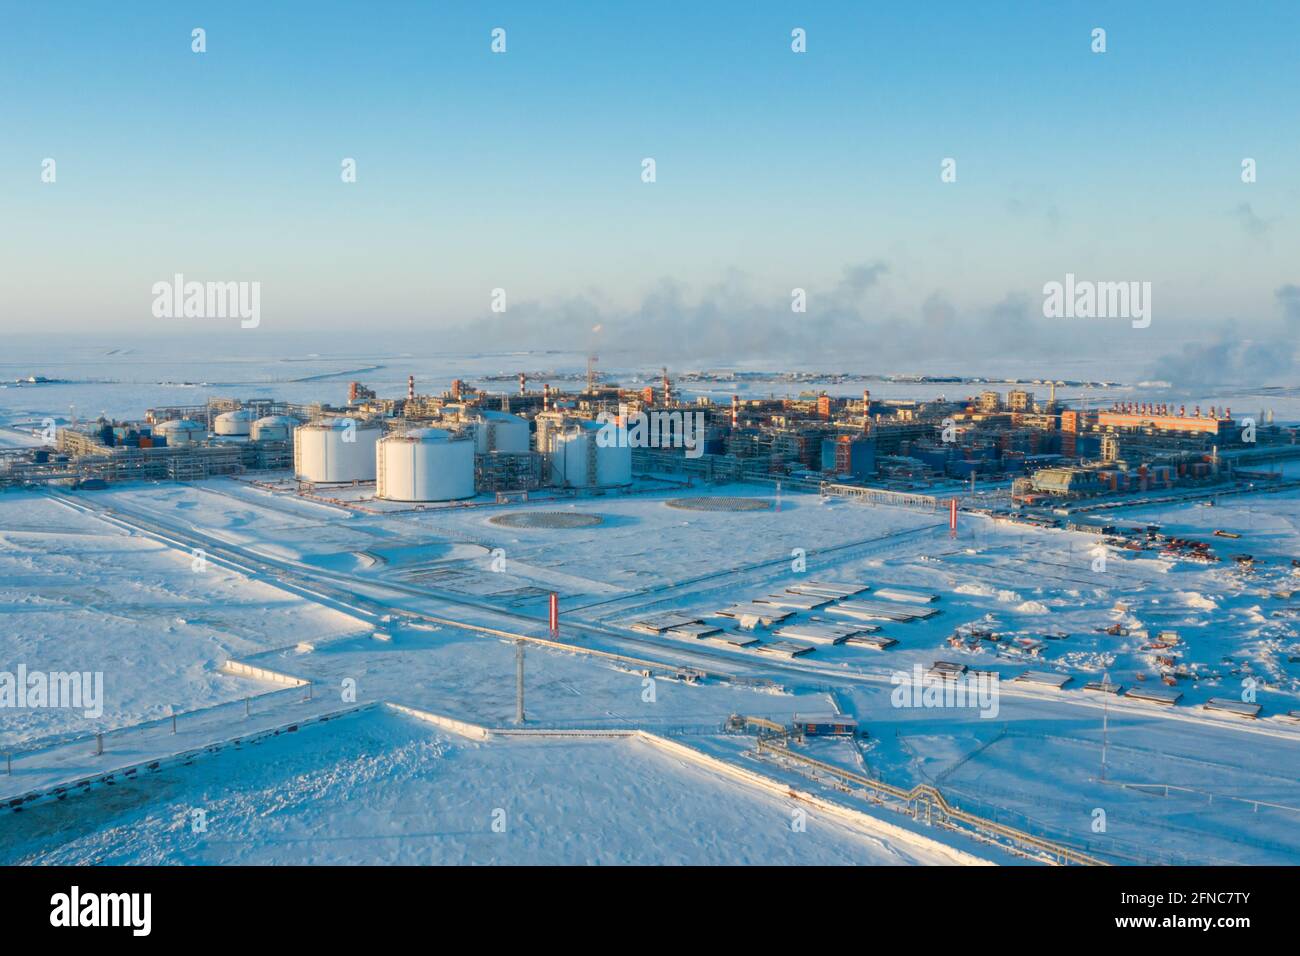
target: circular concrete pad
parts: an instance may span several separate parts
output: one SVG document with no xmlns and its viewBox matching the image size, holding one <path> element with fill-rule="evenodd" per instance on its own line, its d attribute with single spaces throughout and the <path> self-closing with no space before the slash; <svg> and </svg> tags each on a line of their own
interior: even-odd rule
<svg viewBox="0 0 1300 956">
<path fill-rule="evenodd" d="M 577 512 L 558 512 L 522 511 L 498 515 L 488 519 L 491 523 L 502 526 L 516 528 L 543 529 L 563 529 L 589 527 L 601 524 L 604 519 L 601 515 Z"/>
<path fill-rule="evenodd" d="M 772 503 L 763 499 L 736 497 L 722 497 L 700 497 L 675 499 L 664 502 L 670 507 L 686 510 L 721 512 L 733 512 L 771 510 Z"/>
</svg>

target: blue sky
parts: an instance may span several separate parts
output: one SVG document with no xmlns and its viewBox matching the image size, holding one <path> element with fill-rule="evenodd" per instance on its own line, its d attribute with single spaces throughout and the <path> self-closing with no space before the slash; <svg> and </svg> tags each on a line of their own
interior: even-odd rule
<svg viewBox="0 0 1300 956">
<path fill-rule="evenodd" d="M 942 313 L 946 329 L 980 328 L 997 310 L 1032 311 L 1043 284 L 1070 272 L 1103 280 L 1151 280 L 1158 301 L 1154 334 L 1171 345 L 1230 321 L 1261 334 L 1279 322 L 1278 289 L 1300 280 L 1296 209 L 1300 194 L 1300 5 L 1293 3 L 954 3 L 428 3 L 14 4 L 0 6 L 0 289 L 8 328 L 157 334 L 149 287 L 179 271 L 192 279 L 261 281 L 264 329 L 282 332 L 368 327 L 509 329 L 488 313 L 490 290 L 505 287 L 521 331 L 574 337 L 593 320 L 633 320 L 661 297 L 742 333 L 756 314 L 788 304 L 791 287 L 808 289 L 810 308 L 921 324 Z M 843 277 L 853 267 L 870 267 L 875 281 L 850 289 Z M 491 28 L 507 29 L 508 53 L 489 52 Z M 1242 157 L 1258 160 L 1259 182 L 1240 182 Z M 808 53 L 790 52 L 791 28 L 807 29 Z M 939 162 L 955 157 L 959 181 L 940 183 Z M 358 183 L 340 182 L 342 158 L 358 160 Z M 39 182 L 42 158 L 57 160 L 57 184 Z M 208 53 L 191 53 L 190 30 L 206 28 Z M 658 182 L 640 182 L 641 158 L 656 158 Z M 1090 52 L 1090 31 L 1107 29 L 1107 53 Z"/>
</svg>

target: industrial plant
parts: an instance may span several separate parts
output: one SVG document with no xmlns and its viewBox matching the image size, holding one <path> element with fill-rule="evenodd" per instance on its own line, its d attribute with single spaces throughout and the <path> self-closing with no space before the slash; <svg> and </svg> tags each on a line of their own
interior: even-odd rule
<svg viewBox="0 0 1300 956">
<path fill-rule="evenodd" d="M 411 376 L 404 396 L 383 397 L 359 381 L 349 384 L 345 402 L 302 405 L 264 399 L 214 398 L 201 405 L 151 408 L 135 421 L 66 421 L 54 426 L 50 447 L 0 450 L 0 486 L 60 485 L 87 488 L 121 480 L 196 480 L 216 476 L 291 471 L 299 493 L 311 494 L 347 486 L 373 489 L 374 499 L 423 505 L 540 492 L 571 495 L 605 494 L 633 488 L 635 475 L 674 475 L 711 484 L 744 481 L 833 494 L 890 494 L 958 498 L 962 508 L 993 508 L 1030 517 L 1093 509 L 1134 498 L 1214 496 L 1287 481 L 1273 464 L 1300 456 L 1295 427 L 1275 424 L 1270 413 L 1235 418 L 1231 409 L 1124 400 L 1097 407 L 1058 401 L 1053 381 L 1042 396 L 1023 388 L 981 391 L 965 399 L 904 400 L 804 392 L 794 397 L 740 397 L 719 401 L 675 387 L 666 368 L 656 384 L 624 387 L 599 380 L 590 366 L 584 388 L 531 387 L 523 372 L 514 391 L 496 391 L 457 379 L 441 394 L 420 394 Z"/>
<path fill-rule="evenodd" d="M 229 936 L 371 946 L 384 929 L 426 930 L 435 907 L 413 867 L 563 866 L 842 867 L 885 888 L 892 923 L 928 923 L 948 900 L 976 900 L 1021 941 L 1146 927 L 1214 931 L 1283 925 L 1289 887 L 1271 874 L 1300 863 L 1300 232 L 1295 229 L 1298 0 L 1237 4 L 1115 3 L 94 3 L 8 3 L 0 23 L 0 211 L 5 227 L 0 352 L 0 869 L 6 942 L 74 927 L 187 947 Z"/>
</svg>

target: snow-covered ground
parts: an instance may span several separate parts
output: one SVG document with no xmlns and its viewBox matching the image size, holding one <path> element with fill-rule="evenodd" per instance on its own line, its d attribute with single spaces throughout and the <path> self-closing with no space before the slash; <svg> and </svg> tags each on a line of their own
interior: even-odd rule
<svg viewBox="0 0 1300 956">
<path fill-rule="evenodd" d="M 788 800 L 709 765 L 673 758 L 639 738 L 496 737 L 470 742 L 379 707 L 178 763 L 0 814 L 0 845 L 11 862 L 930 862 L 1016 859 L 940 827 L 894 832 L 907 818 L 752 753 L 753 737 L 718 734 L 731 713 L 789 722 L 795 715 L 839 711 L 858 717 L 866 741 L 811 740 L 794 748 L 831 766 L 905 788 L 930 783 L 961 808 L 1115 862 L 1300 862 L 1300 721 L 1300 593 L 1300 494 L 1261 494 L 1115 513 L 1210 541 L 1222 561 L 1210 565 L 1112 548 L 1099 567 L 1094 535 L 1014 526 L 964 514 L 954 540 L 942 515 L 739 485 L 685 488 L 645 481 L 631 494 L 419 509 L 374 508 L 364 488 L 342 495 L 357 507 L 342 507 L 230 478 L 188 484 L 134 483 L 57 499 L 30 491 L 0 493 L 0 670 L 103 672 L 104 716 L 57 708 L 0 709 L 0 750 L 22 754 L 0 792 L 7 799 L 66 770 L 69 782 L 242 736 L 249 729 L 338 706 L 392 702 L 495 729 L 513 726 L 516 634 L 546 640 L 546 595 L 560 593 L 560 647 L 532 641 L 524 653 L 527 726 L 658 733 L 790 787 L 806 788 L 863 811 L 866 823 L 811 814 L 807 832 L 791 831 Z M 739 623 L 717 612 L 812 579 L 898 587 L 935 594 L 928 620 L 874 622 L 893 647 L 824 646 L 791 660 L 708 641 L 648 634 L 631 626 L 655 613 L 683 612 L 734 633 Z M 191 387 L 91 383 L 84 368 L 77 384 L 10 388 L 0 394 L 0 424 L 41 417 L 73 393 L 82 413 L 98 404 L 138 416 L 142 403 L 190 401 Z M 995 717 L 967 708 L 897 708 L 890 677 L 942 659 L 998 674 L 1000 695 Z M 320 358 L 278 366 L 232 363 L 214 394 L 267 394 L 305 402 L 371 373 Z M 1082 691 L 1104 673 L 1119 684 L 1161 687 L 1162 672 L 1184 697 L 1171 709 Z M 222 672 L 229 659 L 310 683 L 312 701 L 265 697 L 247 710 L 236 702 L 284 686 Z M 600 523 L 570 530 L 504 527 L 492 518 L 536 510 L 595 515 Z M 679 496 L 755 498 L 759 511 L 691 511 L 669 506 Z M 1239 698 L 1251 687 L 1263 709 L 1258 721 L 1203 710 L 1210 697 Z M 116 728 L 206 707 L 169 741 L 167 724 L 134 735 Z M 1013 680 L 1029 669 L 1071 678 L 1060 691 Z M 106 731 L 105 754 L 48 739 Z M 836 619 L 828 608 L 793 611 L 787 625 Z M 954 647 L 948 638 L 975 629 L 998 637 Z M 186 813 L 206 809 L 208 833 L 193 833 Z M 779 637 L 761 626 L 742 635 L 766 645 Z M 494 808 L 506 810 L 506 833 L 491 831 Z M 1178 632 L 1172 648 L 1151 646 L 1162 630 Z M 0 444 L 25 444 L 22 433 L 0 431 Z M 1258 559 L 1250 571 L 1231 559 L 1247 553 Z"/>
<path fill-rule="evenodd" d="M 975 709 L 894 709 L 885 690 L 862 688 L 844 694 L 859 719 L 877 731 L 864 757 L 886 779 L 904 786 L 932 783 L 957 805 L 1022 829 L 1048 836 L 1118 863 L 1296 863 L 1300 856 L 1300 786 L 1296 771 L 1300 740 L 1246 721 L 1211 723 L 1196 721 L 1196 712 L 1110 703 L 1065 693 L 1024 696 L 1003 690 L 996 719 L 983 719 Z M 809 752 L 852 768 L 860 755 L 825 740 Z"/>
<path fill-rule="evenodd" d="M 0 863 L 463 864 L 905 864 L 957 862 L 962 856 L 922 839 L 887 838 L 776 794 L 725 778 L 634 738 L 588 739 L 512 739 L 479 744 L 437 733 L 409 718 L 371 710 L 149 775 L 95 795 L 37 806 L 3 819 Z M 196 833 L 194 811 L 201 811 L 205 831 Z"/>
<path fill-rule="evenodd" d="M 362 630 L 360 622 L 208 562 L 197 565 L 193 555 L 137 536 L 34 492 L 0 493 L 0 670 L 14 673 L 20 664 L 30 672 L 76 671 L 103 674 L 103 716 L 87 720 L 83 710 L 50 707 L 0 710 L 0 748 L 20 748 L 45 735 L 93 733 L 239 698 L 262 689 L 256 684 L 216 672 L 223 660 L 304 639 L 344 635 Z"/>
</svg>

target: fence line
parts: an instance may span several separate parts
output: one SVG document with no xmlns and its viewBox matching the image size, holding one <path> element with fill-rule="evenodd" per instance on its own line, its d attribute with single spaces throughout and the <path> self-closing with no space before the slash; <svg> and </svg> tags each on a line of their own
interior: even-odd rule
<svg viewBox="0 0 1300 956">
<path fill-rule="evenodd" d="M 840 484 L 824 481 L 819 484 L 819 490 L 822 497 L 842 497 L 864 501 L 868 503 L 915 509 L 934 513 L 938 508 L 938 500 L 935 496 L 918 493 Z"/>
<path fill-rule="evenodd" d="M 95 745 L 97 754 L 105 751 L 105 741 L 135 734 L 143 734 L 154 728 L 162 728 L 168 735 L 177 734 L 180 721 L 216 715 L 220 710 L 233 710 L 243 707 L 246 718 L 254 713 L 253 702 L 260 704 L 271 702 L 276 704 L 296 696 L 304 702 L 311 699 L 311 682 L 305 682 L 290 687 L 198 708 L 94 733 L 70 734 L 56 734 L 21 743 L 22 749 L 6 749 L 6 774 L 12 774 L 12 763 L 15 758 L 29 757 L 35 754 L 80 744 Z"/>
</svg>

